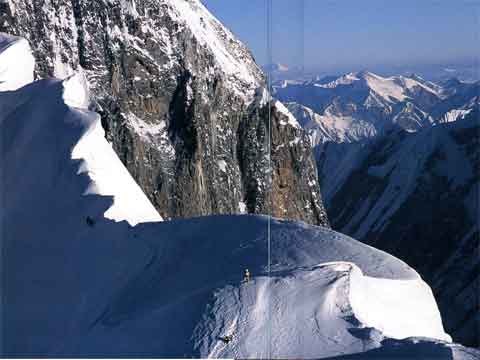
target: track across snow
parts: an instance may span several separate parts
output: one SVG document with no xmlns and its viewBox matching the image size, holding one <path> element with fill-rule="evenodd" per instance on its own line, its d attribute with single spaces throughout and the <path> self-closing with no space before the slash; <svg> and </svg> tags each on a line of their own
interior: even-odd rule
<svg viewBox="0 0 480 360">
<path fill-rule="evenodd" d="M 273 220 L 271 224 L 272 276 L 267 278 L 267 216 L 220 216 L 165 222 L 149 222 L 151 205 L 115 157 L 101 135 L 98 116 L 84 109 L 73 108 L 65 93 L 69 81 L 41 80 L 12 92 L 0 92 L 0 131 L 4 136 L 1 144 L 2 168 L 2 272 L 2 325 L 9 330 L 3 334 L 2 356 L 103 356 L 162 357 L 167 358 L 221 356 L 244 357 L 264 357 L 269 347 L 274 357 L 289 358 L 307 357 L 316 358 L 361 352 L 384 347 L 385 337 L 368 322 L 395 331 L 398 319 L 392 314 L 408 294 L 399 291 L 397 299 L 387 298 L 380 322 L 366 301 L 352 301 L 352 284 L 356 287 L 354 294 L 380 290 L 366 277 L 381 278 L 394 288 L 397 281 L 418 284 L 417 302 L 422 306 L 408 308 L 404 315 L 423 331 L 417 335 L 446 339 L 433 296 L 416 272 L 398 259 L 333 231 L 297 222 Z M 114 181 L 129 183 L 130 200 L 124 201 L 118 187 L 108 185 Z M 82 147 L 82 141 L 93 137 L 101 155 Z M 253 274 L 252 282 L 244 283 L 242 277 L 246 267 Z M 231 334 L 235 337 L 229 345 L 223 344 L 219 337 Z M 97 169 L 113 165 L 114 176 Z M 426 309 L 434 316 L 424 317 L 420 313 Z M 117 215 L 109 217 L 112 207 Z"/>
</svg>

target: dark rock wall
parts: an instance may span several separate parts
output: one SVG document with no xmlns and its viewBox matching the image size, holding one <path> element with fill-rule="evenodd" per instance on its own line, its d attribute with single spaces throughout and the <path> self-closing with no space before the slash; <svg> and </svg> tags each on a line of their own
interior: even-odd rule
<svg viewBox="0 0 480 360">
<path fill-rule="evenodd" d="M 250 213 L 267 213 L 320 225 L 328 224 L 318 188 L 316 171 L 308 140 L 298 128 L 278 125 L 278 118 L 273 116 L 271 144 L 285 144 L 286 149 L 272 155 L 274 187 L 269 188 L 265 182 L 267 177 L 265 122 L 269 110 L 251 107 L 254 90 L 264 85 L 264 77 L 248 50 L 219 23 L 200 11 L 198 17 L 214 30 L 213 34 L 231 56 L 245 68 L 245 79 L 232 77 L 213 50 L 203 43 L 197 33 L 184 23 L 174 1 L 133 0 L 13 0 L 13 8 L 6 6 L 0 17 L 0 30 L 27 38 L 32 46 L 37 63 L 36 72 L 38 77 L 56 76 L 63 77 L 75 71 L 81 71 L 89 81 L 92 94 L 92 109 L 100 113 L 107 138 L 124 164 L 165 219 L 242 212 L 244 205 Z M 293 147 L 287 144 L 297 138 L 301 139 Z M 269 193 L 273 194 L 270 205 L 266 206 Z M 190 0 L 196 7 L 197 0 Z"/>
</svg>

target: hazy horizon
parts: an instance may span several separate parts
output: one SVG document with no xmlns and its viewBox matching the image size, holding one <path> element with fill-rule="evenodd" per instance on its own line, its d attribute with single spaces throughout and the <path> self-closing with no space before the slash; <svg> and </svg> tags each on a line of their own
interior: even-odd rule
<svg viewBox="0 0 480 360">
<path fill-rule="evenodd" d="M 371 0 L 360 3 L 346 0 L 341 2 L 310 0 L 272 0 L 273 29 L 272 52 L 273 63 L 279 63 L 294 67 L 304 68 L 308 72 L 330 72 L 355 71 L 366 69 L 388 72 L 394 69 L 410 68 L 414 69 L 429 66 L 463 65 L 478 68 L 479 58 L 478 44 L 480 40 L 479 31 L 480 1 L 428 1 L 422 2 L 407 0 L 400 4 L 375 0 Z M 251 1 L 247 3 L 243 0 L 202 0 L 208 9 L 229 28 L 250 48 L 258 63 L 263 65 L 268 62 L 266 42 L 266 1 Z"/>
</svg>

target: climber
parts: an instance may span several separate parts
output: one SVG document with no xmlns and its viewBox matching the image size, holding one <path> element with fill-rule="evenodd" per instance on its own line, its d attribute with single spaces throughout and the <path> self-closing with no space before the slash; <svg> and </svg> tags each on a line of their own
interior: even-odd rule
<svg viewBox="0 0 480 360">
<path fill-rule="evenodd" d="M 95 223 L 93 219 L 94 218 L 92 218 L 89 216 L 87 216 L 86 221 L 87 225 L 91 227 L 93 227 Z"/>
<path fill-rule="evenodd" d="M 227 344 L 233 340 L 233 335 L 228 335 L 226 336 L 218 338 L 223 341 L 223 342 Z"/>
<path fill-rule="evenodd" d="M 244 278 L 244 282 L 249 282 L 251 278 L 251 275 L 248 269 L 246 269 L 245 272 Z"/>
</svg>

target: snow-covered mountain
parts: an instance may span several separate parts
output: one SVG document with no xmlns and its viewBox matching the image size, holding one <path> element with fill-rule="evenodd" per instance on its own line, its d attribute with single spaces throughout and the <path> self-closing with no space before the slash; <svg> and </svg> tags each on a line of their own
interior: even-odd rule
<svg viewBox="0 0 480 360">
<path fill-rule="evenodd" d="M 0 74 L 0 82 L 11 91 L 0 91 L 0 112 L 2 191 L 2 330 L 1 356 L 10 357 L 132 356 L 137 357 L 231 357 L 320 358 L 349 354 L 366 358 L 372 356 L 409 356 L 413 354 L 440 359 L 470 360 L 480 356 L 478 351 L 453 344 L 446 334 L 431 290 L 414 270 L 396 258 L 331 230 L 302 223 L 274 220 L 261 216 L 222 216 L 163 222 L 103 137 L 99 116 L 85 108 L 87 93 L 81 73 L 63 80 L 46 79 L 30 83 L 34 67 L 24 68 L 24 62 L 10 61 Z M 25 40 L 1 35 L 0 61 L 8 55 L 31 59 Z M 253 278 L 247 282 L 240 281 L 245 268 L 249 268 Z M 270 271 L 267 262 L 269 232 L 272 240 Z M 227 344 L 221 338 L 233 334 L 233 340 Z"/>
<path fill-rule="evenodd" d="M 478 256 L 480 229 L 478 218 L 478 191 L 480 184 L 479 171 L 478 110 L 471 112 L 462 120 L 429 128 L 416 133 L 394 132 L 365 143 L 341 144 L 329 143 L 320 158 L 319 168 L 323 168 L 321 185 L 328 212 L 333 228 L 396 255 L 416 268 L 433 288 L 438 300 L 447 329 L 460 342 L 478 347 L 478 312 L 474 310 L 478 303 L 478 267 L 480 263 Z"/>
<path fill-rule="evenodd" d="M 92 93 L 92 109 L 100 114 L 107 138 L 122 161 L 153 204 L 165 219 L 213 214 L 254 213 L 271 213 L 282 217 L 302 220 L 315 224 L 328 224 L 318 188 L 318 181 L 311 149 L 303 130 L 288 121 L 290 115 L 274 103 L 260 101 L 265 85 L 264 76 L 248 49 L 205 8 L 199 0 L 46 0 L 41 2 L 30 0 L 12 0 L 2 4 L 0 31 L 25 37 L 30 43 L 37 61 L 36 75 L 43 78 L 53 76 L 64 78 L 76 71 L 84 75 Z M 266 116 L 272 104 L 272 142 L 281 145 L 271 156 L 272 174 L 267 167 L 269 121 Z M 270 188 L 283 188 L 273 199 Z"/>
<path fill-rule="evenodd" d="M 309 134 L 315 150 L 322 194 L 333 228 L 394 254 L 418 269 L 431 285 L 438 298 L 447 329 L 458 341 L 479 347 L 478 316 L 473 309 L 478 302 L 478 260 L 473 256 L 478 250 L 479 225 L 476 203 L 480 181 L 478 175 L 478 117 L 480 113 L 479 89 L 480 83 L 466 83 L 454 79 L 436 85 L 417 76 L 384 78 L 367 72 L 361 72 L 303 82 L 286 82 L 277 87 L 277 93 L 281 99 L 293 101 L 286 105 Z M 418 244 L 423 250 L 412 251 Z"/>
<path fill-rule="evenodd" d="M 439 84 L 428 81 L 414 74 L 407 76 L 394 76 L 385 78 L 370 72 L 349 73 L 339 77 L 332 76 L 306 81 L 285 80 L 274 85 L 275 92 L 279 99 L 287 103 L 289 108 L 308 130 L 315 145 L 330 141 L 339 142 L 347 142 L 358 141 L 373 137 L 394 127 L 399 127 L 409 132 L 413 132 L 436 123 L 452 121 L 479 104 L 479 90 L 480 82 L 466 83 L 455 79 Z"/>
<path fill-rule="evenodd" d="M 415 75 L 411 77 L 397 76 L 385 78 L 370 72 L 365 71 L 356 73 L 349 73 L 339 77 L 326 77 L 304 82 L 286 81 L 275 87 L 275 93 L 280 100 L 289 103 L 289 109 L 301 118 L 307 118 L 309 132 L 314 140 L 315 145 L 328 141 L 333 138 L 338 142 L 350 142 L 372 137 L 389 129 L 393 126 L 399 126 L 408 131 L 416 131 L 435 122 L 429 113 L 434 106 L 440 102 L 444 97 L 440 87 Z"/>
<path fill-rule="evenodd" d="M 353 142 L 361 139 L 373 137 L 377 134 L 377 130 L 374 125 L 367 120 L 356 118 L 353 116 L 340 116 L 332 114 L 328 112 L 323 115 L 320 115 L 309 108 L 296 102 L 286 103 L 287 107 L 310 136 L 312 145 L 316 146 L 330 142 L 340 143 L 345 142 Z"/>
<path fill-rule="evenodd" d="M 480 81 L 473 83 L 469 83 L 461 82 L 455 79 L 451 79 L 451 80 L 443 84 L 443 91 L 447 95 L 441 103 L 433 109 L 432 114 L 435 118 L 437 123 L 451 122 L 463 118 L 471 111 L 480 108 Z"/>
</svg>

